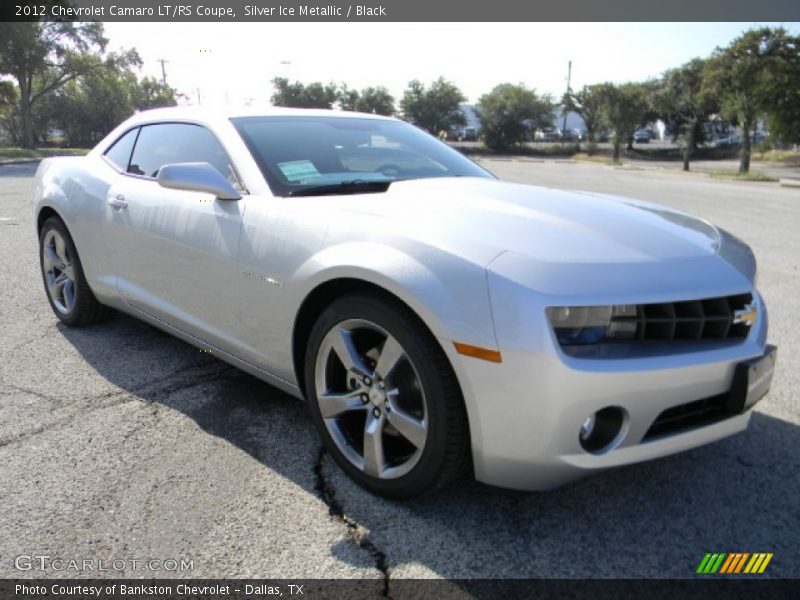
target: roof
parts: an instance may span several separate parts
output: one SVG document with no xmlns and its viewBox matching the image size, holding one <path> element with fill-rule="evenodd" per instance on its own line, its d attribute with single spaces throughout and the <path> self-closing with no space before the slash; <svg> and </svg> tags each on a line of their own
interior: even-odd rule
<svg viewBox="0 0 800 600">
<path fill-rule="evenodd" d="M 177 106 L 173 107 L 150 109 L 139 112 L 136 116 L 142 120 L 165 119 L 192 119 L 208 121 L 241 117 L 276 116 L 298 116 L 321 117 L 350 118 L 370 118 L 384 120 L 396 120 L 392 118 L 374 114 L 336 110 L 272 107 L 217 107 L 211 108 L 191 106 Z"/>
<path fill-rule="evenodd" d="M 176 106 L 173 107 L 150 109 L 139 112 L 128 118 L 119 125 L 94 147 L 90 154 L 95 155 L 102 154 L 127 129 L 156 122 L 181 121 L 192 122 L 212 127 L 220 135 L 230 124 L 229 119 L 237 117 L 286 116 L 294 116 L 384 120 L 389 121 L 397 121 L 397 119 L 373 114 L 334 110 L 290 108 L 282 107 L 214 107 Z"/>
</svg>

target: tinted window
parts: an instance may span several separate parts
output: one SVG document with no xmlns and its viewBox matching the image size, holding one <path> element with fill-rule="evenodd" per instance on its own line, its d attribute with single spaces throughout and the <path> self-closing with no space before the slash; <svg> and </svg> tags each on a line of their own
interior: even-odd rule
<svg viewBox="0 0 800 600">
<path fill-rule="evenodd" d="M 167 123 L 142 126 L 128 169 L 129 173 L 151 177 L 156 177 L 161 167 L 167 164 L 194 162 L 208 162 L 224 176 L 231 178 L 233 171 L 226 153 L 214 135 L 204 127 L 188 124 Z"/>
<path fill-rule="evenodd" d="M 116 141 L 110 149 L 106 151 L 105 156 L 108 159 L 121 170 L 126 171 L 137 134 L 139 128 L 135 128 L 129 131 Z"/>
<path fill-rule="evenodd" d="M 438 177 L 492 177 L 489 173 L 434 137 L 405 122 L 364 118 L 266 116 L 236 118 L 232 121 L 252 153 L 274 193 L 285 196 L 313 186 L 329 186 L 350 182 L 381 182 Z"/>
</svg>

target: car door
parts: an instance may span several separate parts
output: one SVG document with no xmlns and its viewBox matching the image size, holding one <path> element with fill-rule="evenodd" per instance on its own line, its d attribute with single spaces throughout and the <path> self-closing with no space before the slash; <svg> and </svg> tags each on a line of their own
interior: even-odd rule
<svg viewBox="0 0 800 600">
<path fill-rule="evenodd" d="M 184 123 L 158 123 L 141 126 L 126 169 L 109 189 L 106 209 L 105 236 L 112 250 L 119 292 L 128 305 L 168 323 L 215 346 L 230 350 L 239 336 L 239 324 L 237 253 L 247 195 L 238 200 L 220 200 L 207 193 L 168 189 L 160 186 L 155 178 L 162 165 L 189 162 L 208 162 L 230 178 L 235 172 L 223 147 L 210 130 L 199 125 Z"/>
</svg>

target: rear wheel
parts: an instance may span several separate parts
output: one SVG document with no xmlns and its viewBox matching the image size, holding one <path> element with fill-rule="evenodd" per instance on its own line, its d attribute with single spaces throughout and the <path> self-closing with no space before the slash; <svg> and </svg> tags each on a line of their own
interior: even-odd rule
<svg viewBox="0 0 800 600">
<path fill-rule="evenodd" d="M 348 295 L 334 302 L 322 313 L 312 331 L 306 354 L 306 386 L 313 417 L 329 451 L 342 469 L 358 483 L 372 492 L 395 498 L 409 498 L 441 487 L 461 476 L 470 464 L 468 427 L 460 390 L 449 363 L 435 340 L 414 315 L 398 301 L 377 295 Z"/>
<path fill-rule="evenodd" d="M 63 222 L 58 217 L 50 217 L 45 221 L 40 232 L 40 265 L 47 297 L 54 312 L 61 321 L 70 326 L 78 326 L 90 324 L 105 319 L 111 310 L 99 303 L 92 292 L 85 278 L 78 254 L 73 241 Z"/>
</svg>

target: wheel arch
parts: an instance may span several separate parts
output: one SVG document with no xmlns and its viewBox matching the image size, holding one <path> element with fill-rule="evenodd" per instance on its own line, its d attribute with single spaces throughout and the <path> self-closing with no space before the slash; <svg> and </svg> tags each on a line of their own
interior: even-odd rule
<svg viewBox="0 0 800 600">
<path fill-rule="evenodd" d="M 305 366 L 304 353 L 313 326 L 325 308 L 342 296 L 355 293 L 372 293 L 385 298 L 390 301 L 399 303 L 413 315 L 428 334 L 439 343 L 439 339 L 435 334 L 432 327 L 424 320 L 414 308 L 401 298 L 387 289 L 373 282 L 354 277 L 340 277 L 325 281 L 319 284 L 307 294 L 296 314 L 292 331 L 292 357 L 294 370 L 301 393 L 305 396 Z M 451 368 L 453 368 L 447 353 L 442 350 Z"/>
<path fill-rule="evenodd" d="M 39 210 L 37 216 L 37 228 L 36 226 L 37 235 L 40 234 L 46 220 L 52 217 L 56 217 L 62 221 L 62 223 L 66 224 L 62 216 L 51 206 L 47 205 L 43 205 Z"/>
</svg>

